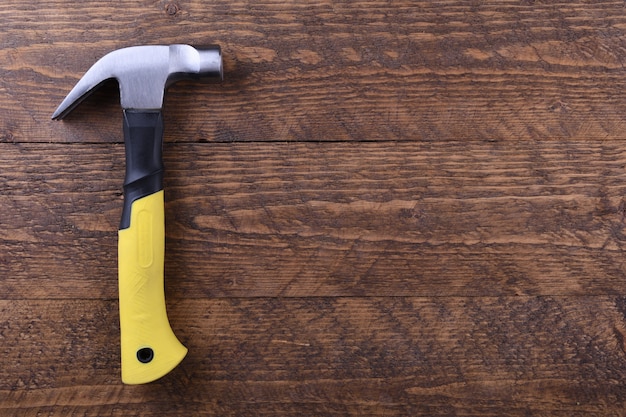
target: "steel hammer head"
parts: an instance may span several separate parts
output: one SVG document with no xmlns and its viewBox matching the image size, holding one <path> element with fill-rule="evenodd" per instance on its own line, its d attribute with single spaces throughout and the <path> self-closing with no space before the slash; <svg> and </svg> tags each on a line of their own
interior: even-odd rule
<svg viewBox="0 0 626 417">
<path fill-rule="evenodd" d="M 176 81 L 187 79 L 214 78 L 221 80 L 223 76 L 221 49 L 217 46 L 197 48 L 187 45 L 168 45 L 137 46 L 120 49 L 109 53 L 97 61 L 84 75 L 52 115 L 52 119 L 59 120 L 66 116 L 105 81 L 115 78 L 119 83 L 121 104 L 123 109 L 154 110 L 162 108 L 164 89 Z"/>
</svg>

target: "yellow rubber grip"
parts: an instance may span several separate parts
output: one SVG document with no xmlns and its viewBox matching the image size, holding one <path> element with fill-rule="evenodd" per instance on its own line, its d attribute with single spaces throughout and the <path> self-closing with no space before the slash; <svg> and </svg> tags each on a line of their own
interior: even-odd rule
<svg viewBox="0 0 626 417">
<path fill-rule="evenodd" d="M 132 202 L 130 227 L 119 231 L 118 257 L 119 261 L 119 294 L 121 345 L 121 364 L 122 382 L 129 384 L 140 384 L 153 381 L 165 375 L 178 365 L 186 355 L 187 349 L 178 340 L 171 329 L 166 312 L 163 271 L 165 238 L 164 225 L 164 207 L 163 190 Z"/>
</svg>

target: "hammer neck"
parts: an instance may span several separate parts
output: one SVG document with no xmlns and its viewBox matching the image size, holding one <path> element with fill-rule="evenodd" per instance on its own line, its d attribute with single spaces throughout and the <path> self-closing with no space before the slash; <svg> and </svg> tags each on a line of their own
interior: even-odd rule
<svg viewBox="0 0 626 417">
<path fill-rule="evenodd" d="M 133 201 L 157 192 L 163 189 L 163 166 L 162 157 L 163 135 L 163 122 L 161 110 L 138 110 L 124 109 L 124 134 L 126 161 L 126 174 L 124 184 L 124 206 L 120 229 L 128 228 L 130 224 L 130 209 Z"/>
</svg>

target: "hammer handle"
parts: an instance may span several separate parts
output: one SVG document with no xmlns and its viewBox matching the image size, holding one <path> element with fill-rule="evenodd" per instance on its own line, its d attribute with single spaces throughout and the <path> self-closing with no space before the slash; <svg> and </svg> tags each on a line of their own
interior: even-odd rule
<svg viewBox="0 0 626 417">
<path fill-rule="evenodd" d="M 165 232 L 164 203 L 162 181 L 162 145 L 163 125 L 160 111 L 138 111 L 124 110 L 124 129 L 126 152 L 126 177 L 124 185 L 124 208 L 119 233 L 118 255 L 119 269 L 119 302 L 120 314 L 122 382 L 129 384 L 138 384 L 150 382 L 163 376 L 173 369 L 186 356 L 187 350 L 178 340 L 171 329 L 166 311 L 164 288 L 164 260 Z"/>
</svg>

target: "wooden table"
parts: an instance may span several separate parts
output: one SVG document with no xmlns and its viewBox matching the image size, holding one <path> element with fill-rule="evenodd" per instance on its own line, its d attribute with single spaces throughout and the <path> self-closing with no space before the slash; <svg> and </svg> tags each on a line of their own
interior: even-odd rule
<svg viewBox="0 0 626 417">
<path fill-rule="evenodd" d="M 0 414 L 4 416 L 447 416 L 466 415 L 533 416 L 624 415 L 626 396 L 626 199 L 626 15 L 623 2 L 469 1 L 182 1 L 77 2 L 8 0 L 0 10 Z M 117 229 L 121 212 L 124 159 L 119 98 L 115 83 L 107 84 L 63 122 L 50 121 L 52 112 L 86 70 L 106 52 L 132 44 L 219 43 L 226 59 L 223 84 L 177 84 L 168 91 L 165 102 L 166 294 L 172 328 L 191 352 L 179 367 L 156 383 L 139 386 L 121 385 L 117 291 Z"/>
</svg>

